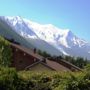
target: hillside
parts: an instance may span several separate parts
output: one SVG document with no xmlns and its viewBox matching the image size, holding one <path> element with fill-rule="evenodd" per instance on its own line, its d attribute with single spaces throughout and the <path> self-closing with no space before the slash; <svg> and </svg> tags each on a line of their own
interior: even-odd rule
<svg viewBox="0 0 90 90">
<path fill-rule="evenodd" d="M 13 39 L 18 42 L 22 45 L 23 45 L 29 48 L 33 48 L 35 47 L 28 42 L 27 41 L 26 39 L 25 39 L 15 32 L 14 28 L 11 27 L 1 19 L 0 20 L 0 36 L 2 36 L 9 39 Z"/>
<path fill-rule="evenodd" d="M 23 37 L 21 34 L 22 32 L 20 31 L 28 29 L 27 28 L 26 26 L 26 29 L 19 29 L 23 27 L 22 26 L 16 31 L 17 30 L 3 20 L 2 19 L 1 17 L 0 22 L 0 35 L 7 38 L 12 39 L 13 39 L 18 42 L 22 45 L 28 48 L 32 49 L 36 47 L 36 48 L 41 50 L 44 51 L 45 51 L 53 55 L 61 55 L 61 52 L 57 49 L 52 46 L 43 40 L 39 39 L 41 38 L 36 38 L 34 39 L 25 37 L 25 34 Z M 19 31 L 21 32 L 16 32 Z"/>
</svg>

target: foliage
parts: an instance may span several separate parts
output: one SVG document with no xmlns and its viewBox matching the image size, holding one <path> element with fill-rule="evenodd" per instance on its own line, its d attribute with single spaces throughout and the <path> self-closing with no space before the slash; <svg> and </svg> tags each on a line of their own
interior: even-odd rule
<svg viewBox="0 0 90 90">
<path fill-rule="evenodd" d="M 10 43 L 4 39 L 5 38 L 0 37 L 0 66 L 10 66 L 11 63 L 12 51 L 10 47 Z"/>
<path fill-rule="evenodd" d="M 80 68 L 84 68 L 89 62 L 90 64 L 89 60 L 85 59 L 81 57 L 76 57 L 76 58 L 69 56 L 65 56 L 64 59 L 65 60 L 79 67 Z"/>
<path fill-rule="evenodd" d="M 6 68 L 2 67 L 1 69 L 0 67 L 0 90 L 15 90 L 15 87 L 14 86 L 17 82 L 18 75 L 17 74 L 15 70 L 15 69 Z"/>
<path fill-rule="evenodd" d="M 84 67 L 85 71 L 90 72 L 90 63 L 88 64 Z"/>
<path fill-rule="evenodd" d="M 49 57 L 51 57 L 51 55 L 45 51 L 38 50 L 38 54 L 46 58 Z"/>
<path fill-rule="evenodd" d="M 36 72 L 24 71 L 18 72 L 14 69 L 8 68 L 2 68 L 4 67 L 0 68 L 0 90 L 90 90 L 90 72 L 83 71 L 83 72 L 57 72 L 52 71 L 50 72 L 38 72 L 40 73 Z"/>
</svg>

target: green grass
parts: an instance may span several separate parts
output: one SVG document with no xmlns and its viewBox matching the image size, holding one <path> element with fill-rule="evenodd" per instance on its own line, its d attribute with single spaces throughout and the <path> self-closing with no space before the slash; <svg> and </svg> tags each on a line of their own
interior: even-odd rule
<svg viewBox="0 0 90 90">
<path fill-rule="evenodd" d="M 90 90 L 90 72 L 85 71 L 85 70 L 82 72 L 52 72 L 54 71 L 48 72 L 41 72 L 37 73 L 39 72 L 23 71 L 18 72 L 14 69 L 10 68 L 0 68 L 0 90 Z"/>
</svg>

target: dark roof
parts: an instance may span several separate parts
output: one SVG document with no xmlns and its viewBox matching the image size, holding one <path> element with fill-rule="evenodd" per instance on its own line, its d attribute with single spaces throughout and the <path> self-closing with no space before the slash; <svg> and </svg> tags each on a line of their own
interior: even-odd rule
<svg viewBox="0 0 90 90">
<path fill-rule="evenodd" d="M 11 46 L 16 48 L 22 51 L 23 51 L 28 54 L 31 55 L 36 58 L 40 60 L 44 59 L 43 58 L 43 57 L 38 54 L 33 52 L 34 51 L 28 48 L 26 48 L 23 46 L 12 43 L 11 42 Z"/>
<path fill-rule="evenodd" d="M 72 71 L 70 69 L 62 65 L 57 62 L 50 60 L 47 59 L 46 62 L 47 66 L 48 65 L 57 71 Z"/>
<path fill-rule="evenodd" d="M 78 70 L 81 71 L 81 69 L 73 64 L 65 60 L 60 59 L 62 60 L 59 61 L 66 63 L 68 65 L 69 65 Z"/>
</svg>

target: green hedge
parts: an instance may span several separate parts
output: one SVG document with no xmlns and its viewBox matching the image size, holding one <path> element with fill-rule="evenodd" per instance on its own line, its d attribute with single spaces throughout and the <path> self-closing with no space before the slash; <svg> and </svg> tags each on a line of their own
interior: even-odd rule
<svg viewBox="0 0 90 90">
<path fill-rule="evenodd" d="M 12 55 L 12 51 L 10 47 L 10 43 L 6 40 L 0 36 L 0 66 L 6 66 L 4 67 L 9 66 L 10 66 L 11 62 Z"/>
<path fill-rule="evenodd" d="M 15 69 L 5 68 L 0 68 L 0 90 L 90 90 L 90 72 L 85 72 L 87 71 L 81 72 L 72 73 L 68 72 L 44 72 L 40 73 L 27 71 L 19 72 L 18 73 Z"/>
</svg>

